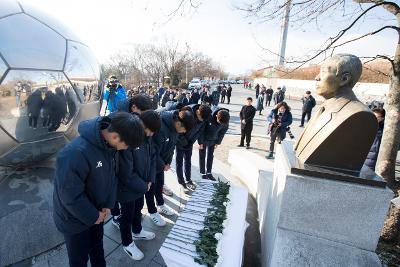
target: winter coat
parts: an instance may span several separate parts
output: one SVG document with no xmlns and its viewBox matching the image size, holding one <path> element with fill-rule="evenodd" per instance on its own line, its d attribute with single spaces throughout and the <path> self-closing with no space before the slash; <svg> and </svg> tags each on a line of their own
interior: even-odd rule
<svg viewBox="0 0 400 267">
<path fill-rule="evenodd" d="M 190 104 L 190 100 L 185 97 L 182 101 L 181 103 L 185 106 Z"/>
<path fill-rule="evenodd" d="M 217 106 L 219 102 L 220 97 L 220 93 L 217 91 L 213 91 L 211 96 L 212 100 L 211 104 L 215 106 Z"/>
<path fill-rule="evenodd" d="M 374 171 L 376 166 L 377 160 L 382 138 L 384 126 L 384 121 L 381 121 L 379 124 L 377 133 L 373 143 L 367 156 L 366 160 L 364 164 Z"/>
<path fill-rule="evenodd" d="M 178 111 L 164 111 L 160 113 L 161 121 L 161 126 L 160 131 L 153 135 L 153 139 L 157 155 L 156 166 L 156 172 L 159 173 L 164 170 L 165 165 L 171 164 L 174 152 L 175 147 L 177 142 L 178 134 L 175 128 L 174 123 L 174 117 L 177 116 Z"/>
<path fill-rule="evenodd" d="M 232 88 L 230 85 L 227 90 L 227 96 L 230 97 L 231 97 L 232 93 Z"/>
<path fill-rule="evenodd" d="M 178 102 L 170 100 L 171 101 L 166 102 L 165 108 L 167 109 L 165 110 L 171 110 L 176 109 L 173 107 L 177 107 L 175 106 L 179 103 Z"/>
<path fill-rule="evenodd" d="M 241 129 L 252 129 L 253 125 L 253 120 L 256 113 L 256 107 L 255 109 L 253 105 L 247 106 L 249 105 L 244 105 L 241 110 L 239 116 L 240 114 Z M 242 120 L 245 120 L 245 123 L 242 123 Z"/>
<path fill-rule="evenodd" d="M 162 97 L 161 104 L 162 107 L 165 107 L 166 103 L 170 100 L 169 99 L 170 92 L 166 91 Z"/>
<path fill-rule="evenodd" d="M 191 96 L 191 104 L 198 104 L 198 103 L 200 99 L 200 94 L 197 92 L 193 92 Z"/>
<path fill-rule="evenodd" d="M 263 94 L 260 94 L 257 99 L 257 103 L 256 107 L 257 111 L 262 111 L 264 108 L 264 98 Z"/>
<path fill-rule="evenodd" d="M 268 101 L 272 100 L 273 93 L 273 89 L 270 88 L 266 90 L 266 96 L 267 100 L 270 100 Z"/>
<path fill-rule="evenodd" d="M 117 200 L 120 202 L 128 202 L 133 201 L 142 196 L 146 193 L 148 187 L 147 186 L 148 182 L 155 183 L 156 159 L 156 151 L 151 137 L 146 137 L 145 142 L 137 148 L 127 150 L 120 152 L 119 162 L 118 183 L 118 187 Z"/>
<path fill-rule="evenodd" d="M 157 94 L 156 94 L 151 98 L 152 100 L 152 109 L 154 109 L 154 110 L 158 108 L 159 98 Z"/>
<path fill-rule="evenodd" d="M 274 100 L 275 104 L 276 104 L 280 103 L 284 101 L 284 93 L 282 91 L 278 90 L 274 95 L 273 98 L 274 96 Z"/>
<path fill-rule="evenodd" d="M 64 234 L 75 234 L 86 230 L 95 224 L 99 216 L 99 212 L 104 208 L 113 208 L 116 200 L 117 186 L 116 169 L 118 158 L 118 152 L 107 145 L 101 134 L 101 130 L 105 128 L 109 125 L 110 121 L 109 117 L 98 117 L 80 123 L 78 129 L 80 136 L 74 139 L 59 152 L 57 157 L 54 183 L 53 206 L 54 209 L 53 216 L 57 229 Z"/>
<path fill-rule="evenodd" d="M 199 136 L 204 129 L 205 123 L 205 121 L 201 121 L 197 119 L 196 112 L 200 106 L 199 104 L 194 104 L 196 105 L 190 105 L 191 109 L 192 108 L 195 119 L 196 120 L 194 125 L 192 129 L 188 132 L 184 134 L 179 134 L 176 146 L 178 149 L 187 150 L 192 150 L 193 146 L 194 143 L 198 140 Z"/>
<path fill-rule="evenodd" d="M 103 98 L 106 102 L 108 99 L 107 110 L 109 110 L 111 112 L 117 110 L 119 102 L 126 99 L 127 98 L 125 89 L 121 86 L 116 89 L 116 92 L 110 95 L 110 91 L 109 88 L 106 88 L 105 92 L 104 90 L 104 98 Z"/>
<path fill-rule="evenodd" d="M 314 107 L 315 107 L 316 103 L 316 102 L 313 96 L 311 95 L 308 97 L 304 97 L 302 98 L 303 106 L 302 111 L 305 112 L 311 112 Z"/>
<path fill-rule="evenodd" d="M 292 115 L 290 111 L 286 110 L 284 114 L 282 115 L 281 120 L 281 125 L 278 130 L 279 131 L 279 135 L 277 136 L 281 139 L 279 140 L 284 140 L 286 137 L 286 128 L 290 125 L 292 124 L 293 118 L 292 120 Z M 271 126 L 273 121 L 278 115 L 278 109 L 272 109 L 267 118 Z"/>
<path fill-rule="evenodd" d="M 217 145 L 221 144 L 222 141 L 229 127 L 229 123 L 228 125 L 223 125 L 218 123 L 217 120 L 217 113 L 221 110 L 225 110 L 230 111 L 227 109 L 218 107 L 214 107 L 212 110 L 212 115 L 210 119 L 205 122 L 205 125 L 203 130 L 200 134 L 198 139 L 198 143 L 201 145 L 202 144 L 207 146 L 211 146 L 217 144 Z"/>
<path fill-rule="evenodd" d="M 41 107 L 42 109 L 43 102 L 40 90 L 36 90 L 34 93 L 29 96 L 27 100 L 27 104 L 28 114 L 32 115 L 30 116 L 38 117 L 40 113 Z"/>
</svg>

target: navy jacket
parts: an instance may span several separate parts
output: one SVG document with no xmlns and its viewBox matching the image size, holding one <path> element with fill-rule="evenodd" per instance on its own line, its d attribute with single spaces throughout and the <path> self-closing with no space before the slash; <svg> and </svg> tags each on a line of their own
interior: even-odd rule
<svg viewBox="0 0 400 267">
<path fill-rule="evenodd" d="M 281 119 L 281 126 L 279 129 L 279 134 L 280 140 L 284 140 L 286 136 L 286 128 L 290 125 L 292 124 L 292 115 L 290 111 L 286 110 Z M 271 125 L 273 120 L 277 115 L 278 117 L 278 109 L 272 109 L 267 118 L 267 119 L 270 123 L 270 127 Z"/>
<path fill-rule="evenodd" d="M 152 141 L 152 137 L 146 137 L 145 141 L 139 148 L 130 149 L 120 152 L 119 163 L 118 182 L 118 189 L 117 200 L 120 202 L 128 202 L 133 201 L 145 194 L 147 190 L 147 183 L 150 182 L 155 183 L 156 152 Z"/>
<path fill-rule="evenodd" d="M 174 126 L 174 122 L 173 118 L 176 116 L 178 111 L 164 111 L 160 113 L 161 121 L 161 127 L 158 133 L 153 136 L 154 145 L 156 149 L 157 156 L 156 165 L 156 172 L 159 173 L 163 171 L 165 165 L 171 164 L 174 152 L 175 147 L 177 142 L 178 134 Z"/>
<path fill-rule="evenodd" d="M 378 130 L 376 136 L 368 154 L 366 160 L 364 164 L 370 168 L 374 171 L 376 166 L 378 156 L 382 138 L 384 126 L 384 121 L 381 121 L 379 124 Z"/>
<path fill-rule="evenodd" d="M 200 133 L 202 133 L 204 129 L 205 123 L 205 121 L 201 121 L 197 119 L 196 111 L 200 108 L 200 104 L 193 104 L 195 105 L 190 105 L 193 111 L 194 116 L 196 121 L 195 124 L 192 129 L 184 134 L 179 134 L 176 146 L 178 148 L 176 149 L 187 150 L 192 150 L 193 146 L 194 143 L 198 140 Z"/>
<path fill-rule="evenodd" d="M 206 122 L 203 130 L 200 134 L 198 139 L 198 143 L 203 145 L 210 146 L 217 144 L 220 145 L 229 127 L 229 123 L 228 125 L 222 125 L 217 122 L 217 118 L 216 118 L 218 111 L 222 110 L 226 110 L 229 111 L 228 109 L 222 108 L 221 108 L 217 106 L 212 109 L 212 115 L 210 119 Z"/>
<path fill-rule="evenodd" d="M 118 189 L 117 200 L 120 202 L 127 202 L 135 200 L 143 195 L 147 190 L 147 182 L 155 182 L 155 170 L 156 152 L 151 137 L 146 137 L 145 142 L 140 147 L 119 152 L 120 154 L 119 160 L 118 185 Z M 130 98 L 120 102 L 118 107 L 118 111 L 130 112 L 129 108 Z M 137 115 L 136 113 L 132 113 Z"/>
<path fill-rule="evenodd" d="M 104 208 L 113 208 L 116 200 L 117 187 L 116 168 L 116 161 L 118 161 L 118 152 L 114 149 L 108 146 L 101 135 L 101 129 L 106 128 L 111 120 L 107 117 L 97 117 L 97 118 L 81 122 L 78 128 L 80 135 L 62 149 L 58 154 L 56 164 L 53 199 L 54 209 L 53 215 L 56 226 L 61 233 L 68 234 L 76 234 L 88 229 L 95 224 L 99 216 L 99 212 Z"/>
<path fill-rule="evenodd" d="M 197 92 L 193 92 L 191 96 L 191 104 L 198 104 L 198 103 L 200 99 L 200 94 Z"/>
</svg>

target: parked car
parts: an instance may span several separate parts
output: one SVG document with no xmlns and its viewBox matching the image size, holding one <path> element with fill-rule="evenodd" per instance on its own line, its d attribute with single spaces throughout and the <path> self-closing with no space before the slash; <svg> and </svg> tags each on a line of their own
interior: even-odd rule
<svg viewBox="0 0 400 267">
<path fill-rule="evenodd" d="M 199 89 L 203 86 L 202 85 L 201 81 L 196 79 L 197 80 L 192 80 L 189 84 L 188 89 L 195 89 L 195 88 Z"/>
</svg>

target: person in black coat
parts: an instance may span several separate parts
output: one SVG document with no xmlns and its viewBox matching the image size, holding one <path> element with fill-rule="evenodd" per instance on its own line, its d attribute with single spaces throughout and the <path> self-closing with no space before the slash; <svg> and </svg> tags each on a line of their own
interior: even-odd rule
<svg viewBox="0 0 400 267">
<path fill-rule="evenodd" d="M 214 107 L 212 110 L 212 114 L 211 118 L 207 121 L 203 130 L 200 134 L 198 139 L 199 149 L 199 160 L 200 172 L 203 179 L 216 180 L 212 174 L 212 168 L 214 155 L 214 151 L 221 143 L 229 127 L 229 118 L 230 120 L 229 110 L 224 108 Z M 207 156 L 207 164 L 206 161 L 206 154 Z"/>
<path fill-rule="evenodd" d="M 271 86 L 266 90 L 266 106 L 270 106 L 274 91 L 273 90 Z"/>
<path fill-rule="evenodd" d="M 47 91 L 45 94 L 45 98 L 44 98 L 42 106 L 43 112 L 43 121 L 42 126 L 44 127 L 48 127 L 50 124 L 50 114 L 52 107 L 53 103 L 52 105 L 53 97 L 55 96 L 53 92 L 51 91 Z"/>
<path fill-rule="evenodd" d="M 194 89 L 192 94 L 191 95 L 191 99 L 190 104 L 198 104 L 198 103 L 200 99 L 200 92 L 199 94 L 198 89 Z"/>
<path fill-rule="evenodd" d="M 144 205 L 144 195 L 150 189 L 151 184 L 155 182 L 155 174 L 156 152 L 152 139 L 152 135 L 160 129 L 161 121 L 158 113 L 152 110 L 142 111 L 139 116 L 144 125 L 145 139 L 144 143 L 136 149 L 131 149 L 121 152 L 119 160 L 119 171 L 117 175 L 119 180 L 118 187 L 117 199 L 120 204 L 121 213 L 117 220 L 113 219 L 112 223 L 120 229 L 121 238 L 124 251 L 134 260 L 141 260 L 144 256 L 143 252 L 138 248 L 133 240 L 150 240 L 156 238 L 154 233 L 143 229 L 141 223 L 142 215 L 141 211 Z"/>
<path fill-rule="evenodd" d="M 243 106 L 240 112 L 241 132 L 241 140 L 239 146 L 240 147 L 244 147 L 244 141 L 246 137 L 246 149 L 250 149 L 251 135 L 253 128 L 253 120 L 256 113 L 256 109 L 252 104 L 253 99 L 249 96 L 246 100 L 246 105 Z"/>
<path fill-rule="evenodd" d="M 32 128 L 37 129 L 37 124 L 40 113 L 40 111 L 42 107 L 43 101 L 42 97 L 41 92 L 40 90 L 36 90 L 30 95 L 29 96 L 27 100 L 27 111 L 29 118 L 28 123 L 29 121 L 29 127 L 34 127 Z"/>
<path fill-rule="evenodd" d="M 268 129 L 270 136 L 270 145 L 269 154 L 267 158 L 272 160 L 274 151 L 274 145 L 277 138 L 279 143 L 285 139 L 288 126 L 292 124 L 292 115 L 290 111 L 290 107 L 288 106 L 286 102 L 281 102 L 273 109 L 271 111 L 268 117 L 269 125 Z"/>
<path fill-rule="evenodd" d="M 256 99 L 257 99 L 260 93 L 260 85 L 258 84 L 256 84 L 255 89 L 256 95 Z"/>
<path fill-rule="evenodd" d="M 195 187 L 191 179 L 191 161 L 193 148 L 193 144 L 198 140 L 200 134 L 203 130 L 205 123 L 211 115 L 211 108 L 207 105 L 203 105 L 196 104 L 189 106 L 194 115 L 195 122 L 193 128 L 189 131 L 184 134 L 180 134 L 177 141 L 176 148 L 176 172 L 179 185 L 180 183 L 185 190 L 189 189 L 194 190 Z M 185 183 L 184 175 L 185 174 L 186 181 Z"/>
<path fill-rule="evenodd" d="M 115 204 L 117 192 L 117 180 L 116 175 L 117 171 L 118 151 L 138 147 L 144 140 L 144 130 L 142 124 L 138 118 L 128 113 L 122 112 L 103 117 L 99 117 L 79 123 L 78 131 L 80 135 L 62 149 L 57 156 L 54 181 L 53 206 L 53 216 L 56 227 L 64 235 L 70 266 L 87 266 L 88 257 L 92 266 L 106 267 L 103 245 L 103 223 Z"/>
<path fill-rule="evenodd" d="M 305 116 L 306 117 L 307 115 L 307 122 L 310 120 L 311 116 L 312 109 L 315 107 L 316 103 L 316 102 L 310 91 L 306 91 L 306 93 L 304 97 L 302 99 L 303 104 L 302 111 L 302 115 L 300 127 L 304 127 Z"/>
<path fill-rule="evenodd" d="M 374 171 L 376 166 L 378 156 L 382 138 L 384 128 L 385 110 L 382 108 L 375 108 L 371 111 L 373 111 L 377 119 L 378 123 L 378 130 L 376 136 L 369 152 L 367 156 L 366 160 L 364 164 Z"/>
<path fill-rule="evenodd" d="M 225 103 L 225 99 L 227 92 L 226 88 L 222 88 L 221 95 L 221 103 Z"/>
<path fill-rule="evenodd" d="M 232 95 L 232 88 L 230 84 L 229 83 L 227 90 L 227 95 L 226 93 L 227 97 L 227 104 L 230 104 L 230 100 Z"/>
<path fill-rule="evenodd" d="M 220 98 L 220 92 L 222 89 L 222 87 L 219 87 L 219 89 L 213 91 L 211 95 L 211 105 L 216 106 L 218 106 Z"/>
</svg>

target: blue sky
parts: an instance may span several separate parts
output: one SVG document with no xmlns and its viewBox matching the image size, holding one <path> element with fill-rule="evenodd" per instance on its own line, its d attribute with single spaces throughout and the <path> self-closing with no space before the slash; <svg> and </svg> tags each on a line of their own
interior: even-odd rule
<svg viewBox="0 0 400 267">
<path fill-rule="evenodd" d="M 179 11 L 167 24 L 168 15 L 177 7 L 179 0 L 30 0 L 24 0 L 50 13 L 66 24 L 90 46 L 101 63 L 106 62 L 111 55 L 131 43 L 161 43 L 166 38 L 173 39 L 183 46 L 187 43 L 195 50 L 203 52 L 222 64 L 227 71 L 233 74 L 245 73 L 250 70 L 260 68 L 276 61 L 276 56 L 263 50 L 260 46 L 278 52 L 280 29 L 280 22 L 259 23 L 251 18 L 245 18 L 245 14 L 235 9 L 233 5 L 239 5 L 249 1 L 231 0 L 198 0 L 193 3 L 202 3 L 196 10 L 185 6 L 183 17 Z M 349 23 L 348 19 L 339 15 L 335 17 L 323 17 L 319 22 L 319 28 L 313 23 L 300 28 L 293 23 L 290 24 L 287 51 L 287 56 L 300 57 L 317 48 L 330 36 L 336 35 L 337 31 Z M 397 38 L 393 32 L 387 31 L 378 35 L 356 43 L 341 48 L 336 51 L 351 53 L 360 56 L 369 56 L 379 54 L 393 55 Z M 379 8 L 351 30 L 345 38 L 355 37 L 372 30 L 378 29 L 382 25 L 393 22 L 387 20 L 392 18 L 390 14 Z"/>
</svg>

